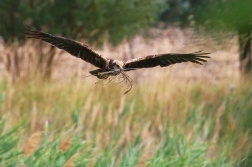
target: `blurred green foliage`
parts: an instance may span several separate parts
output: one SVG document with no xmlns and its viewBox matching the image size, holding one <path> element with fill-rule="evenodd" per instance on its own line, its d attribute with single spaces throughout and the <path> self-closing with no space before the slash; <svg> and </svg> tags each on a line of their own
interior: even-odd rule
<svg viewBox="0 0 252 167">
<path fill-rule="evenodd" d="M 47 0 L 43 1 L 35 0 L 0 0 L 0 34 L 4 37 L 5 41 L 12 41 L 17 37 L 22 37 L 21 33 L 23 25 L 27 25 L 39 29 L 47 30 L 51 33 L 66 36 L 73 38 L 86 38 L 93 42 L 101 43 L 106 36 L 112 44 L 116 44 L 125 38 L 131 37 L 140 31 L 145 30 L 159 20 L 168 24 L 178 22 L 182 25 L 187 25 L 195 21 L 201 25 L 207 22 L 206 27 L 213 27 L 211 26 L 221 27 L 224 25 L 229 28 L 242 28 L 251 29 L 252 25 L 252 10 L 250 10 L 252 4 L 251 0 L 190 0 L 159 0 L 155 1 L 147 0 L 142 1 L 140 0 L 125 1 L 115 0 L 74 0 L 70 1 L 64 0 Z"/>
<path fill-rule="evenodd" d="M 216 28 L 226 28 L 233 29 L 245 27 L 252 29 L 252 9 L 251 11 L 252 1 L 250 0 L 203 0 L 205 1 L 199 0 L 167 0 L 159 16 L 160 20 L 169 23 L 179 22 L 182 25 L 187 25 L 194 21 L 198 24 L 202 25 L 206 25 L 206 28 L 213 28 L 213 26 Z M 211 27 L 210 25 L 211 22 Z"/>
<path fill-rule="evenodd" d="M 110 0 L 47 0 L 43 1 L 37 0 L 1 0 L 0 5 L 0 33 L 7 42 L 12 42 L 17 36 L 20 40 L 22 29 L 25 25 L 48 31 L 53 34 L 58 34 L 74 38 L 86 38 L 93 42 L 103 42 L 105 36 L 111 43 L 116 44 L 125 38 L 129 38 L 140 31 L 144 30 L 151 25 L 157 20 L 157 12 L 163 3 L 163 0 L 158 0 L 154 1 L 150 0 L 134 0 L 130 1 Z"/>
<path fill-rule="evenodd" d="M 206 28 L 223 28 L 228 31 L 232 30 L 236 30 L 241 31 L 244 33 L 248 32 L 252 30 L 252 9 L 251 11 L 252 1 L 250 0 L 239 0 L 219 1 L 219 0 L 213 3 L 209 3 L 207 7 L 205 9 L 203 13 L 201 10 L 201 14 L 197 13 L 196 21 L 201 24 L 204 24 Z"/>
<path fill-rule="evenodd" d="M 189 24 L 191 20 L 191 16 L 193 15 L 197 12 L 202 10 L 202 8 L 206 7 L 210 1 L 211 2 L 215 0 L 203 0 L 205 1 L 199 0 L 166 0 L 166 2 L 163 6 L 161 11 L 160 12 L 159 17 L 160 21 L 169 24 L 176 22 L 174 23 L 180 23 L 181 26 L 187 25 Z"/>
</svg>

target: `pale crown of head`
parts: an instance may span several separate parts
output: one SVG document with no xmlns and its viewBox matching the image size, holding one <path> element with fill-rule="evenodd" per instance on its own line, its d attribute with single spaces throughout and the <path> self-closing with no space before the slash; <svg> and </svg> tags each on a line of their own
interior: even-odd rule
<svg viewBox="0 0 252 167">
<path fill-rule="evenodd" d="M 114 60 L 113 63 L 114 63 L 121 67 L 122 69 L 124 65 L 124 62 L 119 60 Z"/>
</svg>

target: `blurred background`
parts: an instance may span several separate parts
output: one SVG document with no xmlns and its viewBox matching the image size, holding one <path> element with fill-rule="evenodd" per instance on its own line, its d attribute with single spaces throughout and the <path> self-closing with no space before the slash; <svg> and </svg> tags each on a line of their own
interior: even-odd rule
<svg viewBox="0 0 252 167">
<path fill-rule="evenodd" d="M 252 166 L 252 138 L 251 134 L 252 122 L 252 88 L 251 84 L 252 66 L 252 0 L 136 0 L 129 1 L 113 0 L 21 0 L 0 0 L 0 148 L 0 166 L 129 166 L 226 166 Z M 125 60 L 149 55 L 173 52 L 182 53 L 201 51 L 210 53 L 211 58 L 202 66 L 190 63 L 178 64 L 164 68 L 143 69 L 127 73 L 133 80 L 133 89 L 123 97 L 125 88 L 123 84 L 112 83 L 106 84 L 96 84 L 97 78 L 88 77 L 88 71 L 95 69 L 92 65 L 74 57 L 65 52 L 38 40 L 25 39 L 23 32 L 26 27 L 32 27 L 49 33 L 83 42 L 104 56 L 110 58 Z"/>
</svg>

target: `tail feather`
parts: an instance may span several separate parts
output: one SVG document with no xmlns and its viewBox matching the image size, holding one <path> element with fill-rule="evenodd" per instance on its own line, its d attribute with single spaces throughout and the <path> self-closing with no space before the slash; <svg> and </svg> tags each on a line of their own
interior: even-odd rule
<svg viewBox="0 0 252 167">
<path fill-rule="evenodd" d="M 95 69 L 97 70 L 89 71 L 90 74 L 95 76 L 100 79 L 106 79 L 111 75 L 107 74 L 104 74 L 104 71 L 101 69 Z"/>
<path fill-rule="evenodd" d="M 94 70 L 88 72 L 91 74 L 97 76 L 98 72 L 99 73 L 104 71 L 101 69 L 98 69 Z"/>
</svg>

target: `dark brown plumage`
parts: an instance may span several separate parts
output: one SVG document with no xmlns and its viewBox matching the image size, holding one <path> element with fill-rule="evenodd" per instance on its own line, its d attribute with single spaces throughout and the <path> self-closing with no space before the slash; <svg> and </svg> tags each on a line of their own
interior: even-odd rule
<svg viewBox="0 0 252 167">
<path fill-rule="evenodd" d="M 66 51 L 72 55 L 81 59 L 99 68 L 89 72 L 93 75 L 100 79 L 106 79 L 111 76 L 116 76 L 122 74 L 123 81 L 124 81 L 128 84 L 130 88 L 124 93 L 130 92 L 132 85 L 132 81 L 129 76 L 124 72 L 141 68 L 149 68 L 157 66 L 166 67 L 173 64 L 185 62 L 190 62 L 200 64 L 207 61 L 205 59 L 210 57 L 205 55 L 210 54 L 208 53 L 197 52 L 184 54 L 172 53 L 161 54 L 155 55 L 151 55 L 144 57 L 132 59 L 125 62 L 123 61 L 106 58 L 101 55 L 88 47 L 88 46 L 82 43 L 69 39 L 57 36 L 52 35 L 35 29 L 26 29 L 25 34 L 27 38 L 33 38 L 42 40 L 51 44 L 57 47 Z"/>
</svg>

